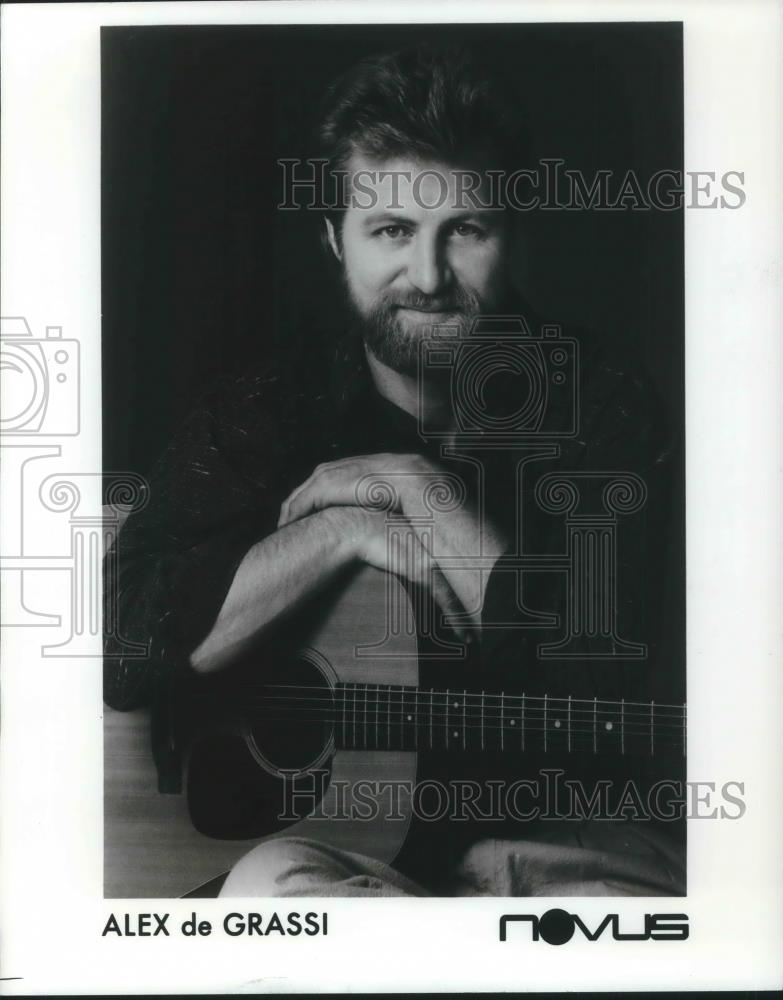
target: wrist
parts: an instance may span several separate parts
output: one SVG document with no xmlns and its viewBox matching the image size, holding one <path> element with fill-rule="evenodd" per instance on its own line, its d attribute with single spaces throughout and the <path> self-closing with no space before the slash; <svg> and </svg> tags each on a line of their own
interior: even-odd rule
<svg viewBox="0 0 783 1000">
<path fill-rule="evenodd" d="M 362 508 L 347 507 L 327 507 L 313 516 L 319 520 L 319 527 L 327 533 L 329 547 L 340 562 L 346 562 L 361 557 L 365 513 Z"/>
</svg>

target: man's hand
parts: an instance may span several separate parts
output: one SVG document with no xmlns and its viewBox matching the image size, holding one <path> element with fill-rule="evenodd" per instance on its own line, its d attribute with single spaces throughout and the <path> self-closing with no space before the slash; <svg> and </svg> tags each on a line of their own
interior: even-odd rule
<svg viewBox="0 0 783 1000">
<path fill-rule="evenodd" d="M 420 537 L 405 517 L 395 518 L 393 531 L 388 530 L 388 520 L 385 513 L 372 511 L 357 506 L 329 507 L 320 515 L 331 530 L 340 536 L 348 554 L 380 570 L 391 573 L 414 584 L 430 588 L 435 603 L 448 620 L 465 612 L 449 582 L 426 546 L 426 536 Z M 460 641 L 466 641 L 468 635 L 462 625 L 454 624 L 454 629 Z"/>
<path fill-rule="evenodd" d="M 489 567 L 480 570 L 475 561 L 479 557 L 493 561 L 504 551 L 506 541 L 494 526 L 484 519 L 476 502 L 470 500 L 463 481 L 455 472 L 446 470 L 420 455 L 377 454 L 349 458 L 319 465 L 307 480 L 294 490 L 281 507 L 279 527 L 331 507 L 353 507 L 372 512 L 383 519 L 392 511 L 411 519 L 423 550 L 427 552 L 429 565 L 436 568 L 462 606 L 478 624 Z M 430 531 L 434 542 L 428 541 Z"/>
<path fill-rule="evenodd" d="M 282 504 L 278 523 L 279 527 L 329 507 L 344 506 L 357 506 L 378 510 L 394 510 L 411 515 L 428 484 L 444 474 L 434 464 L 415 454 L 380 453 L 372 455 L 351 457 L 317 466 L 313 472 Z"/>
</svg>

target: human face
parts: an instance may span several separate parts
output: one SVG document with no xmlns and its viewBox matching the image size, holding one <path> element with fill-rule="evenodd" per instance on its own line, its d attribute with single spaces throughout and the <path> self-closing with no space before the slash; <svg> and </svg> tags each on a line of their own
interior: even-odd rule
<svg viewBox="0 0 783 1000">
<path fill-rule="evenodd" d="M 502 212 L 480 208 L 480 187 L 473 202 L 464 196 L 465 172 L 441 163 L 398 159 L 381 162 L 355 154 L 349 162 L 349 201 L 339 236 L 329 227 L 330 242 L 343 267 L 343 274 L 352 310 L 358 318 L 367 347 L 382 363 L 403 374 L 416 374 L 420 342 L 439 325 L 469 329 L 471 320 L 481 312 L 491 312 L 499 301 L 505 281 L 507 249 Z"/>
</svg>

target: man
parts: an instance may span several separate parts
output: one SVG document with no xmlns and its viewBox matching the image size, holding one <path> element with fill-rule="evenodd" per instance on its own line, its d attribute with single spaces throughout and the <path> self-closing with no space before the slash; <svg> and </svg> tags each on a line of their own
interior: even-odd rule
<svg viewBox="0 0 783 1000">
<path fill-rule="evenodd" d="M 107 661 L 106 700 L 123 709 L 148 701 L 159 673 L 177 669 L 204 677 L 229 670 L 301 607 L 329 588 L 349 565 L 365 564 L 397 574 L 440 612 L 438 632 L 465 645 L 468 665 L 488 688 L 511 676 L 519 688 L 522 668 L 530 690 L 588 689 L 600 671 L 541 670 L 529 630 L 512 626 L 524 614 L 515 574 L 500 572 L 504 556 L 515 551 L 519 532 L 551 545 L 552 526 L 526 503 L 526 523 L 519 526 L 513 449 L 471 452 L 448 370 L 420 369 L 422 346 L 445 328 L 464 343 L 482 316 L 523 315 L 529 329 L 539 326 L 513 286 L 514 224 L 492 177 L 521 167 L 515 120 L 488 74 L 461 52 L 422 47 L 365 61 L 336 84 L 319 135 L 331 177 L 339 179 L 340 200 L 323 218 L 323 240 L 339 271 L 347 306 L 346 327 L 328 376 L 316 357 L 278 365 L 210 394 L 180 432 L 153 473 L 148 506 L 130 518 L 120 538 L 120 621 L 125 638 L 152 642 L 150 662 Z M 559 823 L 513 839 L 448 837 L 442 848 L 397 869 L 311 841 L 283 838 L 254 849 L 231 872 L 222 892 L 227 895 L 552 894 L 677 894 L 683 890 L 681 853 L 645 830 L 623 825 Z M 579 435 L 561 447 L 562 468 L 634 469 L 647 478 L 663 454 L 647 383 L 583 342 Z M 407 555 L 387 543 L 387 513 L 372 507 L 363 484 L 397 483 L 395 516 L 409 530 Z M 500 418 L 524 389 L 516 371 L 482 382 L 480 405 Z M 425 534 L 419 517 L 428 485 L 448 473 L 463 486 L 462 502 L 431 512 Z M 563 603 L 552 580 L 533 584 L 536 605 Z M 622 672 L 615 667 L 602 675 L 603 692 L 624 693 Z M 570 417 L 564 396 L 549 418 L 564 427 Z"/>
</svg>

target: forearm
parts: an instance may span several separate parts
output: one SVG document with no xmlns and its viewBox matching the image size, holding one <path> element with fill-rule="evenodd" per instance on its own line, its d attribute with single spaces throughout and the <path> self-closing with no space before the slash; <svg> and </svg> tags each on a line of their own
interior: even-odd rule
<svg viewBox="0 0 783 1000">
<path fill-rule="evenodd" d="M 240 564 L 212 629 L 190 656 L 191 665 L 198 673 L 208 673 L 226 666 L 235 659 L 279 617 L 299 604 L 355 556 L 353 540 L 337 510 L 326 510 L 287 525 L 251 547 Z"/>
</svg>

